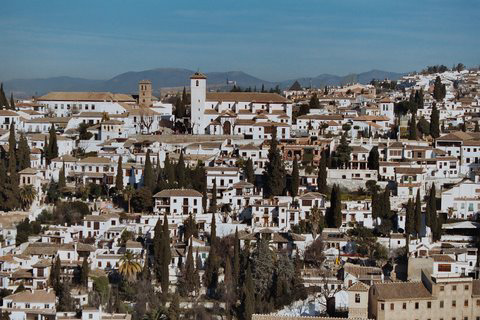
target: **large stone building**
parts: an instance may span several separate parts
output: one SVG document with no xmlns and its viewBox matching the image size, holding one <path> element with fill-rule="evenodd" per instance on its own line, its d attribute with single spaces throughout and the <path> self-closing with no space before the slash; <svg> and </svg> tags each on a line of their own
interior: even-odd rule
<svg viewBox="0 0 480 320">
<path fill-rule="evenodd" d="M 376 283 L 371 287 L 369 295 L 369 317 L 379 320 L 405 320 L 409 319 L 424 320 L 480 320 L 480 280 L 476 280 L 466 277 L 432 277 L 422 273 L 422 282 L 408 282 Z"/>
<path fill-rule="evenodd" d="M 278 138 L 289 138 L 292 115 L 292 103 L 281 95 L 274 93 L 242 92 L 207 92 L 206 76 L 198 72 L 191 76 L 191 124 L 193 134 L 232 135 L 243 135 L 247 138 L 254 139 L 266 139 L 271 138 L 271 134 L 275 129 Z"/>
</svg>

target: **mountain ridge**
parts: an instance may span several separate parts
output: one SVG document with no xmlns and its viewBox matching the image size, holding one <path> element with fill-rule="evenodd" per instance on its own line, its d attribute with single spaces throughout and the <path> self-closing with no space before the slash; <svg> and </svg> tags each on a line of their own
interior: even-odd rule
<svg viewBox="0 0 480 320">
<path fill-rule="evenodd" d="M 5 93 L 13 92 L 15 96 L 28 97 L 34 95 L 38 96 L 53 91 L 104 91 L 128 93 L 136 93 L 139 80 L 147 79 L 152 81 L 154 93 L 158 93 L 163 88 L 176 88 L 189 86 L 189 78 L 195 71 L 184 68 L 156 68 L 142 71 L 127 71 L 105 80 L 95 80 L 78 77 L 62 76 L 46 78 L 20 79 L 9 80 L 4 82 Z M 263 84 L 267 90 L 278 85 L 282 89 L 287 88 L 297 80 L 304 87 L 315 87 L 320 88 L 325 86 L 342 85 L 353 82 L 368 83 L 373 79 L 385 79 L 396 80 L 401 77 L 403 73 L 390 72 L 376 69 L 360 73 L 353 73 L 342 76 L 325 73 L 312 77 L 302 77 L 281 81 L 270 81 L 259 78 L 242 71 L 210 72 L 205 73 L 208 79 L 208 86 L 220 89 L 227 89 L 227 79 L 234 82 L 242 88 L 250 87 L 260 89 Z"/>
</svg>

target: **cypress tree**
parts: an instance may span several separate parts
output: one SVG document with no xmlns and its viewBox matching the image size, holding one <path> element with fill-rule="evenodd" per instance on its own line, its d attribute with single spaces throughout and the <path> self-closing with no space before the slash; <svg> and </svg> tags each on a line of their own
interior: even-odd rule
<svg viewBox="0 0 480 320">
<path fill-rule="evenodd" d="M 244 174 L 246 178 L 247 182 L 252 183 L 252 185 L 255 181 L 255 175 L 253 166 L 253 162 L 251 158 L 249 158 L 246 162 L 244 166 Z"/>
<path fill-rule="evenodd" d="M 12 199 L 8 199 L 11 203 L 11 208 L 19 207 L 18 197 L 19 193 L 18 191 L 19 183 L 19 179 L 17 171 L 16 147 L 15 128 L 14 123 L 10 124 L 9 145 L 9 150 L 8 173 L 8 183 L 7 187 L 11 192 Z"/>
<path fill-rule="evenodd" d="M 47 162 L 49 150 L 48 149 L 48 142 L 47 137 L 46 135 L 44 139 L 43 154 L 44 160 L 46 165 L 48 165 L 48 160 Z"/>
<path fill-rule="evenodd" d="M 318 170 L 317 185 L 318 192 L 325 194 L 328 192 L 327 179 L 327 152 L 324 150 L 322 150 L 321 155 L 321 157 Z"/>
<path fill-rule="evenodd" d="M 16 109 L 15 104 L 14 98 L 13 97 L 13 93 L 11 93 L 10 102 L 10 108 L 11 110 L 15 110 Z"/>
<path fill-rule="evenodd" d="M 409 135 L 408 139 L 411 140 L 417 140 L 417 129 L 416 118 L 415 114 L 412 114 L 409 124 Z"/>
<path fill-rule="evenodd" d="M 213 180 L 212 197 L 210 205 L 210 212 L 211 210 L 214 214 L 217 210 L 217 192 L 216 183 L 216 179 Z"/>
<path fill-rule="evenodd" d="M 175 174 L 175 170 L 174 166 L 171 162 L 169 158 L 169 156 L 167 153 L 164 163 L 164 168 L 168 182 L 170 186 L 173 186 L 176 180 Z"/>
<path fill-rule="evenodd" d="M 420 190 L 418 190 L 416 195 L 415 208 L 415 229 L 417 236 L 417 238 L 420 238 L 420 233 L 422 229 L 422 216 L 421 207 Z"/>
<path fill-rule="evenodd" d="M 426 214 L 427 224 L 431 229 L 433 232 L 433 220 L 435 220 L 437 214 L 436 199 L 436 194 L 435 185 L 433 182 L 432 184 L 428 198 Z"/>
<path fill-rule="evenodd" d="M 153 264 L 156 277 L 159 282 L 161 280 L 162 268 L 162 253 L 163 255 L 162 246 L 163 242 L 162 241 L 163 237 L 162 232 L 162 220 L 159 218 L 154 228 L 153 248 L 154 254 L 154 262 Z"/>
<path fill-rule="evenodd" d="M 18 148 L 18 152 L 17 159 L 18 159 L 19 171 L 23 170 L 23 169 L 31 167 L 30 154 L 30 148 L 28 144 L 28 142 L 24 134 L 22 132 L 20 139 Z"/>
<path fill-rule="evenodd" d="M 49 140 L 48 145 L 47 164 L 50 164 L 51 160 L 57 157 L 58 157 L 58 151 L 57 138 L 55 129 L 54 124 L 52 124 L 49 133 Z"/>
<path fill-rule="evenodd" d="M 148 150 L 146 156 L 145 164 L 144 169 L 144 186 L 148 188 L 151 192 L 153 192 L 155 188 L 155 182 L 156 180 L 154 176 L 153 169 L 150 157 L 150 150 Z"/>
<path fill-rule="evenodd" d="M 299 184 L 300 182 L 299 171 L 297 158 L 295 157 L 293 164 L 293 165 L 290 188 L 291 195 L 294 199 L 298 194 Z"/>
<path fill-rule="evenodd" d="M 215 246 L 216 242 L 216 223 L 215 214 L 213 211 L 212 216 L 211 224 L 210 241 L 210 245 L 211 247 Z"/>
<path fill-rule="evenodd" d="M 338 228 L 340 227 L 342 223 L 341 202 L 341 196 L 340 192 L 339 187 L 335 184 L 332 189 L 331 193 L 330 202 L 330 207 L 327 213 L 327 223 L 328 227 L 334 228 Z"/>
<path fill-rule="evenodd" d="M 368 169 L 373 170 L 377 170 L 378 172 L 379 166 L 379 155 L 378 148 L 379 147 L 375 146 L 370 150 L 367 161 Z"/>
<path fill-rule="evenodd" d="M 406 234 L 409 235 L 413 234 L 415 231 L 415 211 L 414 202 L 409 198 L 407 205 L 406 211 L 406 215 L 405 230 Z"/>
<path fill-rule="evenodd" d="M 250 264 L 247 268 L 243 290 L 243 298 L 242 302 L 243 320 L 251 320 L 255 309 L 255 301 L 254 286 L 253 282 L 251 269 Z"/>
<path fill-rule="evenodd" d="M 115 187 L 117 191 L 118 192 L 120 193 L 123 189 L 124 188 L 123 177 L 123 170 L 122 165 L 123 159 L 121 155 L 118 160 L 117 171 L 115 181 Z"/>
<path fill-rule="evenodd" d="M 238 228 L 236 228 L 234 240 L 234 246 L 233 267 L 233 278 L 236 286 L 237 284 L 238 286 L 238 281 L 240 274 L 240 243 L 238 233 Z"/>
<path fill-rule="evenodd" d="M 268 160 L 266 164 L 266 169 L 264 172 L 264 188 L 265 196 L 269 197 L 282 195 L 285 188 L 285 171 L 280 153 L 277 147 L 278 143 L 276 139 L 276 129 L 274 126 L 273 130 L 272 137 L 268 154 Z"/>
<path fill-rule="evenodd" d="M 164 219 L 162 229 L 162 258 L 161 283 L 162 293 L 167 295 L 169 284 L 169 266 L 171 258 L 170 237 L 170 232 L 169 232 L 167 215 L 165 212 Z"/>
<path fill-rule="evenodd" d="M 183 289 L 189 293 L 194 292 L 196 288 L 195 275 L 195 267 L 193 259 L 192 245 L 190 244 L 188 248 L 187 258 L 186 259 L 184 272 L 183 277 L 183 285 L 187 286 Z"/>
<path fill-rule="evenodd" d="M 60 169 L 58 183 L 58 187 L 60 190 L 66 187 L 65 167 L 65 164 L 63 161 L 62 168 Z"/>
<path fill-rule="evenodd" d="M 180 154 L 178 162 L 176 166 L 175 171 L 178 183 L 181 188 L 186 187 L 187 185 L 185 178 L 185 165 L 183 151 Z"/>
<path fill-rule="evenodd" d="M 3 87 L 3 83 L 1 83 L 0 86 L 0 109 L 9 109 L 9 106 L 8 101 L 5 94 Z"/>
<path fill-rule="evenodd" d="M 440 126 L 439 111 L 437 108 L 435 103 L 434 102 L 432 109 L 430 125 L 430 133 L 433 138 L 438 138 L 440 135 Z"/>
<path fill-rule="evenodd" d="M 87 258 L 88 257 L 84 257 L 82 264 L 81 271 L 81 285 L 85 287 L 86 288 L 88 288 L 88 284 L 89 268 L 89 264 Z"/>
</svg>

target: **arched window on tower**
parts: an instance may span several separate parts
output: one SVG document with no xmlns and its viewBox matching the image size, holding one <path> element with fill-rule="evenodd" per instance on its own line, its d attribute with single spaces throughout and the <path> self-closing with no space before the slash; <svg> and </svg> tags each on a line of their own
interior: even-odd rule
<svg viewBox="0 0 480 320">
<path fill-rule="evenodd" d="M 199 81 L 197 79 L 196 81 L 196 85 L 198 88 L 199 85 Z"/>
</svg>

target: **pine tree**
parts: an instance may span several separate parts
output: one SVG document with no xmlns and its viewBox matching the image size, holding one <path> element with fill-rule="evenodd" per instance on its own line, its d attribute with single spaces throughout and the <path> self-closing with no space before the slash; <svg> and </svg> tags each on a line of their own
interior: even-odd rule
<svg viewBox="0 0 480 320">
<path fill-rule="evenodd" d="M 120 194 L 124 187 L 123 176 L 123 170 L 122 165 L 123 159 L 121 155 L 118 160 L 117 171 L 115 181 L 115 187 L 117 192 Z"/>
<path fill-rule="evenodd" d="M 293 164 L 292 174 L 291 177 L 290 192 L 292 197 L 294 198 L 298 195 L 298 191 L 300 182 L 299 171 L 297 158 L 295 157 Z"/>
<path fill-rule="evenodd" d="M 282 161 L 281 155 L 277 147 L 278 143 L 276 139 L 276 132 L 274 127 L 273 130 L 272 137 L 268 154 L 268 160 L 266 164 L 266 169 L 264 172 L 264 191 L 266 197 L 278 196 L 283 194 L 285 187 L 285 170 Z"/>
<path fill-rule="evenodd" d="M 331 193 L 330 202 L 330 207 L 328 211 L 327 210 L 327 214 L 326 218 L 328 227 L 334 228 L 338 228 L 340 227 L 342 223 L 341 200 L 341 196 L 340 192 L 339 187 L 335 184 L 332 189 Z"/>
<path fill-rule="evenodd" d="M 379 156 L 378 147 L 376 146 L 374 146 L 370 151 L 367 159 L 368 169 L 373 170 L 377 170 L 378 172 L 379 166 Z"/>
<path fill-rule="evenodd" d="M 255 181 L 255 175 L 253 166 L 253 162 L 251 158 L 249 158 L 246 162 L 244 166 L 244 175 L 246 178 L 247 182 L 252 183 L 252 185 Z"/>
<path fill-rule="evenodd" d="M 405 231 L 407 235 L 410 235 L 414 233 L 416 229 L 415 228 L 415 206 L 413 201 L 409 197 L 408 204 L 407 202 L 406 214 Z"/>
<path fill-rule="evenodd" d="M 210 211 L 214 213 L 217 211 L 217 193 L 216 180 L 214 179 L 213 181 L 212 196 L 210 204 Z"/>
<path fill-rule="evenodd" d="M 421 207 L 420 190 L 418 190 L 416 195 L 415 208 L 415 229 L 417 236 L 417 238 L 420 238 L 420 233 L 422 229 L 422 214 Z"/>
<path fill-rule="evenodd" d="M 338 145 L 336 149 L 337 165 L 341 168 L 346 168 L 348 167 L 351 160 L 351 154 L 352 148 L 350 147 L 348 142 L 346 138 L 346 134 L 347 133 L 343 134 L 340 140 L 340 144 Z"/>
<path fill-rule="evenodd" d="M 409 135 L 408 139 L 411 140 L 417 140 L 417 129 L 416 118 L 415 114 L 412 114 L 409 124 Z"/>
<path fill-rule="evenodd" d="M 435 103 L 434 102 L 432 109 L 430 125 L 430 133 L 433 138 L 438 138 L 440 135 L 439 112 L 437 108 Z"/>
<path fill-rule="evenodd" d="M 145 164 L 144 169 L 144 174 L 143 179 L 144 177 L 144 186 L 150 190 L 152 192 L 154 192 L 155 188 L 155 183 L 156 179 L 155 179 L 152 165 L 150 157 L 150 150 L 148 150 L 146 156 Z"/>
<path fill-rule="evenodd" d="M 86 288 L 88 288 L 89 267 L 89 264 L 87 258 L 88 257 L 84 257 L 82 264 L 81 271 L 81 285 L 85 287 Z"/>
<path fill-rule="evenodd" d="M 47 164 L 50 164 L 51 160 L 57 157 L 58 157 L 58 151 L 57 138 L 55 129 L 54 124 L 52 124 L 49 133 L 49 137 L 47 159 Z"/>
<path fill-rule="evenodd" d="M 181 188 L 186 187 L 187 185 L 185 177 L 185 165 L 183 151 L 180 154 L 178 162 L 176 166 L 175 171 L 178 183 Z"/>
<path fill-rule="evenodd" d="M 60 169 L 58 183 L 58 188 L 61 190 L 66 187 L 66 183 L 65 168 L 65 164 L 63 161 L 62 168 Z"/>
<path fill-rule="evenodd" d="M 167 294 L 169 286 L 169 267 L 171 259 L 170 236 L 170 231 L 169 233 L 167 214 L 165 214 L 162 229 L 162 243 L 161 247 L 162 253 L 162 259 L 161 282 L 162 294 Z"/>
<path fill-rule="evenodd" d="M 253 280 L 252 276 L 251 267 L 248 265 L 245 277 L 245 281 L 243 289 L 242 311 L 243 315 L 243 320 L 251 320 L 253 314 L 255 310 L 255 296 Z"/>
<path fill-rule="evenodd" d="M 326 150 L 322 150 L 321 155 L 321 157 L 318 170 L 317 185 L 318 192 L 325 194 L 328 192 L 327 179 L 327 152 Z"/>
</svg>

